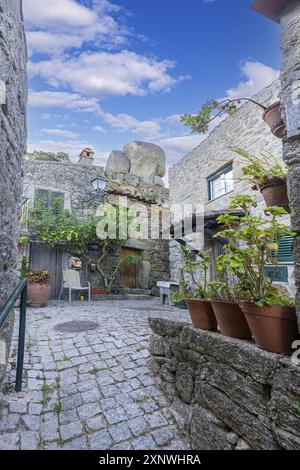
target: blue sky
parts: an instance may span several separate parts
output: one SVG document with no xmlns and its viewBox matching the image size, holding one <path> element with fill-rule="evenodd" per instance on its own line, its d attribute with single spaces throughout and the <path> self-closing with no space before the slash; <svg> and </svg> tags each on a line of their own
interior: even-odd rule
<svg viewBox="0 0 300 470">
<path fill-rule="evenodd" d="M 250 96 L 276 79 L 280 65 L 279 26 L 250 10 L 251 0 L 116 0 L 112 2 L 108 0 L 24 0 L 29 58 L 28 70 L 30 79 L 28 137 L 28 150 L 66 151 L 74 160 L 85 145 L 93 147 L 96 153 L 96 163 L 103 165 L 111 149 L 121 149 L 129 140 L 142 140 L 159 144 L 165 149 L 168 167 L 199 144 L 203 136 L 192 135 L 179 121 L 179 114 L 196 111 L 209 98 Z"/>
</svg>

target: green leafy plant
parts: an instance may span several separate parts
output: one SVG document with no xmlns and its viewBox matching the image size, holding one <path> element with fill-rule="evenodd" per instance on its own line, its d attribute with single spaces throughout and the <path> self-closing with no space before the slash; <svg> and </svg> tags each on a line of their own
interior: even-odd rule
<svg viewBox="0 0 300 470">
<path fill-rule="evenodd" d="M 35 269 L 28 272 L 27 276 L 29 284 L 37 284 L 44 285 L 49 283 L 50 279 L 50 274 L 49 272 L 44 270 L 39 270 Z"/>
<path fill-rule="evenodd" d="M 300 401 L 294 401 L 293 404 L 292 403 L 294 409 L 299 413 L 300 413 Z"/>
<path fill-rule="evenodd" d="M 265 264 L 271 264 L 278 268 L 278 252 L 280 239 L 286 236 L 294 236 L 293 232 L 285 225 L 279 222 L 280 218 L 287 214 L 284 209 L 277 207 L 270 207 L 265 210 L 265 217 L 251 215 L 253 210 L 257 205 L 256 200 L 248 195 L 244 195 L 233 198 L 228 210 L 238 210 L 243 212 L 244 216 L 238 216 L 227 213 L 218 217 L 218 223 L 222 225 L 222 229 L 216 235 L 227 240 L 224 253 L 219 259 L 219 265 L 222 273 L 225 265 L 228 274 L 236 278 L 238 291 L 240 299 L 254 303 L 260 306 L 267 305 L 275 305 L 294 306 L 294 301 L 278 286 L 274 285 L 274 278 L 268 278 L 265 272 Z"/>
<path fill-rule="evenodd" d="M 116 223 L 115 238 L 108 237 L 102 240 L 97 237 L 97 228 L 99 224 L 109 218 L 107 213 L 97 216 L 92 213 L 83 216 L 64 208 L 63 201 L 59 198 L 55 198 L 52 202 L 52 207 L 48 208 L 42 200 L 37 205 L 29 210 L 28 227 L 33 239 L 42 242 L 46 242 L 53 246 L 58 246 L 68 252 L 80 257 L 88 263 L 96 263 L 96 269 L 102 277 L 104 286 L 106 290 L 110 291 L 114 282 L 117 277 L 123 262 L 131 264 L 136 264 L 141 261 L 142 255 L 131 255 L 117 259 L 114 255 L 108 264 L 109 257 L 119 251 L 125 240 L 119 236 L 119 228 L 125 217 L 128 225 L 132 222 L 132 218 L 128 214 L 128 210 L 119 206 L 111 207 L 112 211 L 116 211 Z M 100 254 L 96 259 L 89 256 L 87 252 L 87 243 L 96 242 L 100 244 Z"/>
<path fill-rule="evenodd" d="M 254 100 L 246 98 L 232 99 L 225 99 L 220 101 L 216 100 L 210 100 L 203 104 L 199 112 L 192 114 L 187 113 L 181 116 L 181 122 L 185 125 L 191 128 L 193 133 L 206 133 L 209 129 L 209 124 L 217 118 L 221 118 L 227 115 L 233 115 L 238 109 L 243 101 L 251 102 L 262 108 L 264 110 L 268 109 L 267 108 Z"/>
<path fill-rule="evenodd" d="M 19 240 L 19 245 L 24 246 L 28 243 L 29 239 L 29 237 L 27 236 L 21 236 Z"/>
<path fill-rule="evenodd" d="M 188 298 L 201 299 L 205 299 L 210 297 L 210 288 L 208 278 L 210 263 L 210 258 L 208 252 L 200 251 L 196 252 L 192 252 L 185 246 L 181 245 L 180 248 L 183 261 L 183 271 L 191 277 L 192 287 L 189 291 L 187 283 L 183 282 L 182 287 L 182 293 L 177 294 L 174 301 L 180 301 Z"/>
<path fill-rule="evenodd" d="M 21 265 L 21 269 L 20 274 L 21 272 L 21 278 L 24 279 L 28 277 L 29 267 L 29 261 L 27 256 L 22 256 Z"/>
<path fill-rule="evenodd" d="M 247 180 L 252 184 L 259 187 L 264 185 L 271 180 L 279 180 L 283 182 L 281 183 L 286 183 L 287 175 L 287 166 L 280 162 L 278 160 L 275 156 L 266 150 L 262 150 L 258 156 L 249 153 L 237 147 L 234 147 L 230 149 L 242 158 L 247 164 L 246 166 L 242 168 L 243 173 Z"/>
</svg>

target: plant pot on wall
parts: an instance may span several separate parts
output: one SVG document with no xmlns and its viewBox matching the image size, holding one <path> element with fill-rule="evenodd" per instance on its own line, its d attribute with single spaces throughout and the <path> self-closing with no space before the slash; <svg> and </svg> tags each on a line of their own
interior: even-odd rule
<svg viewBox="0 0 300 470">
<path fill-rule="evenodd" d="M 218 322 L 221 333 L 225 336 L 241 339 L 251 339 L 252 335 L 242 310 L 238 304 L 222 301 L 212 300 L 211 303 L 214 313 Z"/>
<path fill-rule="evenodd" d="M 281 111 L 281 102 L 279 101 L 275 103 L 274 103 L 266 109 L 263 115 L 263 118 L 266 123 L 270 128 L 274 136 L 278 137 L 279 138 L 283 138 L 285 130 L 285 124 L 282 118 Z"/>
<path fill-rule="evenodd" d="M 216 331 L 218 326 L 216 318 L 210 302 L 205 300 L 188 299 L 187 302 L 190 315 L 193 326 L 200 329 Z"/>
<path fill-rule="evenodd" d="M 109 291 L 104 288 L 92 288 L 91 290 L 91 294 L 94 295 L 105 295 L 110 293 L 110 291 Z"/>
<path fill-rule="evenodd" d="M 257 346 L 269 352 L 285 354 L 287 355 L 292 353 L 292 345 L 295 340 L 299 339 L 299 335 L 295 308 L 292 308 L 281 306 L 260 307 L 254 304 L 242 302 L 240 305 L 244 313 L 249 326 L 251 330 Z"/>
<path fill-rule="evenodd" d="M 262 185 L 259 188 L 264 198 L 267 207 L 274 206 L 282 207 L 288 212 L 290 212 L 290 208 L 287 187 L 287 183 L 283 179 L 274 177 L 275 178 L 271 178 Z"/>
</svg>

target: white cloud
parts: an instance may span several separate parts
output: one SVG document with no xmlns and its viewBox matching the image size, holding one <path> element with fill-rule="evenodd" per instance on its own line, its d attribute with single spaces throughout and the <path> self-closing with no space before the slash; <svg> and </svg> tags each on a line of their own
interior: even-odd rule
<svg viewBox="0 0 300 470">
<path fill-rule="evenodd" d="M 65 140 L 61 141 L 45 140 L 41 140 L 34 142 L 28 142 L 28 152 L 32 152 L 35 150 L 39 151 L 58 152 L 66 152 L 70 157 L 74 161 L 78 161 L 79 155 L 83 148 L 88 147 L 92 148 L 95 152 L 95 164 L 101 165 L 105 165 L 109 152 L 102 151 L 96 148 L 89 142 L 83 140 L 74 141 L 76 140 Z"/>
<path fill-rule="evenodd" d="M 95 113 L 99 114 L 101 110 L 97 99 L 93 98 L 86 98 L 81 95 L 77 93 L 72 93 L 60 91 L 39 91 L 29 90 L 29 106 L 36 108 L 65 108 L 74 111 L 90 113 Z M 48 117 L 52 116 L 48 113 L 44 113 Z"/>
<path fill-rule="evenodd" d="M 74 133 L 74 132 L 63 129 L 55 128 L 45 128 L 41 130 L 41 133 L 47 135 L 52 136 L 63 137 L 71 139 L 75 139 L 79 137 L 81 135 L 78 133 Z"/>
<path fill-rule="evenodd" d="M 166 154 L 167 158 L 168 164 L 172 164 L 174 163 L 197 147 L 207 136 L 205 135 L 187 135 L 183 136 L 171 137 L 161 139 L 153 143 L 155 143 L 163 148 Z"/>
<path fill-rule="evenodd" d="M 269 85 L 279 77 L 279 71 L 272 68 L 260 62 L 256 61 L 248 61 L 243 64 L 241 69 L 242 75 L 246 80 L 243 80 L 235 87 L 228 89 L 226 93 L 228 98 L 233 99 L 245 97 L 250 97 L 256 94 L 265 87 Z"/>
<path fill-rule="evenodd" d="M 109 113 L 102 113 L 103 119 L 114 128 L 118 129 L 119 131 L 126 132 L 132 132 L 141 136 L 146 137 L 157 135 L 160 132 L 161 128 L 158 122 L 153 121 L 149 120 L 141 121 L 130 115 L 126 114 L 120 114 L 115 116 Z"/>
<path fill-rule="evenodd" d="M 170 124 L 180 124 L 181 116 L 180 114 L 173 114 L 163 119 L 164 122 Z"/>
<path fill-rule="evenodd" d="M 100 133 L 105 133 L 106 131 L 102 126 L 98 125 L 96 125 L 93 129 L 93 131 Z"/>
<path fill-rule="evenodd" d="M 96 114 L 112 127 L 123 132 L 131 132 L 141 136 L 151 136 L 156 135 L 160 132 L 161 128 L 158 122 L 151 120 L 139 120 L 136 118 L 127 114 L 114 115 L 103 111 L 98 103 L 97 99 L 91 98 L 86 98 L 79 94 L 75 93 L 47 91 L 37 92 L 31 90 L 29 94 L 29 105 L 36 108 L 65 108 L 74 111 Z M 100 125 L 93 129 L 99 132 L 101 127 Z M 45 113 L 45 117 L 49 118 L 51 116 L 49 113 Z"/>
<path fill-rule="evenodd" d="M 129 95 L 142 96 L 150 92 L 169 91 L 178 81 L 170 76 L 169 71 L 175 66 L 174 62 L 152 58 L 147 58 L 136 53 L 125 50 L 117 53 L 109 53 L 104 51 L 92 53 L 83 53 L 78 56 L 74 56 L 70 58 L 64 57 L 53 58 L 35 63 L 31 62 L 29 65 L 29 70 L 31 77 L 39 76 L 46 80 L 49 84 L 55 87 L 60 86 L 69 86 L 75 91 L 90 96 L 101 98 L 112 96 L 122 96 Z"/>
<path fill-rule="evenodd" d="M 126 38 L 129 32 L 113 18 L 112 14 L 116 13 L 120 8 L 105 0 L 96 0 L 92 10 L 73 0 L 53 0 L 49 1 L 31 0 L 24 0 L 24 15 L 28 29 L 27 38 L 28 46 L 30 55 L 36 53 L 40 53 L 51 54 L 61 52 L 68 49 L 81 47 L 86 43 L 92 42 L 94 46 L 103 46 L 109 48 L 124 44 L 127 40 Z"/>
</svg>

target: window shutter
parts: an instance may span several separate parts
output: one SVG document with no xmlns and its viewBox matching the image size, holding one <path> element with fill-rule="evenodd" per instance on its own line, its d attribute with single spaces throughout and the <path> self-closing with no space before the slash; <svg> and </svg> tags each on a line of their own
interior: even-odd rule
<svg viewBox="0 0 300 470">
<path fill-rule="evenodd" d="M 278 255 L 278 259 L 279 263 L 284 263 L 293 262 L 293 237 L 287 236 L 280 240 L 279 245 Z"/>
</svg>

